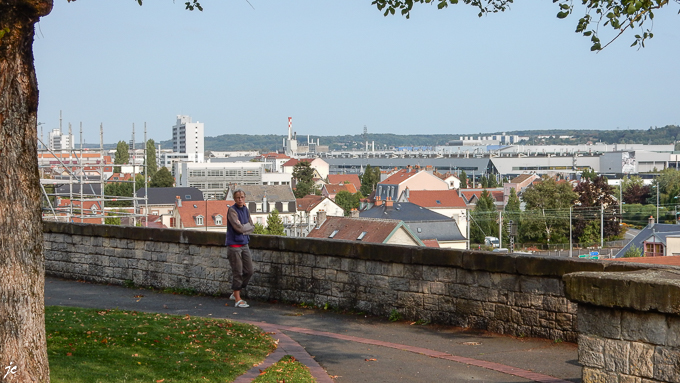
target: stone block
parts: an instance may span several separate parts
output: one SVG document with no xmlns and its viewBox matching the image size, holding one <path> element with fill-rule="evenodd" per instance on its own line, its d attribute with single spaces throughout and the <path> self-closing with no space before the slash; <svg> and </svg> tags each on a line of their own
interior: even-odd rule
<svg viewBox="0 0 680 383">
<path fill-rule="evenodd" d="M 404 277 L 409 279 L 418 280 L 422 280 L 423 274 L 423 267 L 419 265 L 418 265 L 409 264 L 404 266 Z"/>
<path fill-rule="evenodd" d="M 472 292 L 471 294 L 472 287 L 467 285 L 455 284 L 447 284 L 447 295 L 457 298 L 468 299 L 472 299 Z"/>
<path fill-rule="evenodd" d="M 566 313 L 564 312 L 569 312 L 569 308 L 568 301 L 565 297 L 557 296 L 543 296 L 543 303 L 542 308 L 548 311 Z"/>
<path fill-rule="evenodd" d="M 437 280 L 443 282 L 453 282 L 457 281 L 457 269 L 453 267 L 439 267 L 437 268 L 438 272 L 438 275 Z"/>
<path fill-rule="evenodd" d="M 328 268 L 329 264 L 329 258 L 331 257 L 324 255 L 318 255 L 314 257 L 315 261 L 315 266 L 319 268 Z"/>
<path fill-rule="evenodd" d="M 423 280 L 428 281 L 438 281 L 439 279 L 439 271 L 440 267 L 436 266 L 423 266 Z"/>
<path fill-rule="evenodd" d="M 315 266 L 316 262 L 316 256 L 312 254 L 301 254 L 300 257 L 298 264 L 302 266 L 310 267 Z"/>
<path fill-rule="evenodd" d="M 528 326 L 539 326 L 539 324 L 538 311 L 537 311 L 533 309 L 523 308 L 519 310 L 519 311 L 521 318 L 521 320 L 520 324 Z"/>
<path fill-rule="evenodd" d="M 619 383 L 617 375 L 612 373 L 607 373 L 607 372 L 592 368 L 584 367 L 583 372 L 583 382 L 588 383 Z"/>
<path fill-rule="evenodd" d="M 491 283 L 491 287 L 501 290 L 514 291 L 520 291 L 520 276 L 511 274 L 499 273 L 490 273 Z"/>
<path fill-rule="evenodd" d="M 655 344 L 660 345 L 664 345 L 666 340 L 668 328 L 664 314 L 647 312 L 627 311 L 623 311 L 621 319 L 622 338 L 628 340 Z"/>
<path fill-rule="evenodd" d="M 440 295 L 445 295 L 446 293 L 446 286 L 444 283 L 440 282 L 429 282 L 429 290 L 431 294 Z"/>
<path fill-rule="evenodd" d="M 578 324 L 578 332 L 586 334 L 596 335 L 612 339 L 621 339 L 621 311 L 612 309 L 592 306 L 583 304 L 585 305 L 579 305 L 577 318 Z"/>
<path fill-rule="evenodd" d="M 667 315 L 666 319 L 668 327 L 666 339 L 664 345 L 671 347 L 680 347 L 680 317 L 673 315 Z"/>
<path fill-rule="evenodd" d="M 629 360 L 630 342 L 606 339 L 604 346 L 604 350 L 605 370 L 625 374 L 629 374 L 630 369 L 629 366 Z"/>
<path fill-rule="evenodd" d="M 680 350 L 667 348 L 668 347 L 656 347 L 654 354 L 654 379 L 655 379 L 665 382 L 680 382 Z"/>
<path fill-rule="evenodd" d="M 597 337 L 589 336 L 581 334 L 578 338 L 578 348 L 579 362 L 584 365 L 584 372 L 586 367 L 589 367 L 603 369 L 605 365 L 604 356 L 604 339 Z"/>
<path fill-rule="evenodd" d="M 557 328 L 561 329 L 562 330 L 572 330 L 574 326 L 574 318 L 571 314 L 565 313 L 556 313 L 556 317 L 555 317 Z"/>
<path fill-rule="evenodd" d="M 373 261 L 364 261 L 365 269 L 365 270 L 360 272 L 365 272 L 367 274 L 376 275 L 380 274 L 382 270 L 381 263 Z"/>
<path fill-rule="evenodd" d="M 654 376 L 653 362 L 654 352 L 654 347 L 647 344 L 635 342 L 630 342 L 629 361 L 630 375 L 646 378 L 653 378 Z"/>
</svg>

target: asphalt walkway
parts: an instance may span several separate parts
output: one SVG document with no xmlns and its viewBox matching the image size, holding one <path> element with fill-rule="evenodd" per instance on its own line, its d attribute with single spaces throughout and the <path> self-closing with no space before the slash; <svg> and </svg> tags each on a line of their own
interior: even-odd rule
<svg viewBox="0 0 680 383">
<path fill-rule="evenodd" d="M 386 319 L 359 315 L 347 315 L 321 310 L 305 309 L 288 305 L 249 300 L 250 308 L 233 308 L 233 301 L 222 298 L 164 294 L 145 289 L 135 289 L 118 286 L 94 284 L 46 277 L 45 304 L 108 309 L 113 308 L 151 312 L 219 318 L 251 323 L 261 327 L 279 341 L 278 349 L 261 364 L 237 379 L 237 383 L 250 382 L 264 369 L 285 355 L 292 355 L 308 367 L 319 383 L 334 382 L 504 382 L 547 382 L 556 383 L 581 381 L 581 368 L 577 361 L 577 345 L 538 339 L 523 339 L 445 326 L 411 324 L 407 322 L 390 322 Z"/>
</svg>

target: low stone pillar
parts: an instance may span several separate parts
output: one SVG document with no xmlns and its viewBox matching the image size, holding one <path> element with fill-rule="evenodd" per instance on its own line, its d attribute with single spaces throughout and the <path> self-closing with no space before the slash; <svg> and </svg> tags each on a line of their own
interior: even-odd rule
<svg viewBox="0 0 680 383">
<path fill-rule="evenodd" d="M 578 303 L 577 325 L 579 362 L 583 365 L 583 382 L 622 383 L 680 382 L 680 270 L 653 269 L 633 272 L 578 272 L 564 275 L 566 297 Z"/>
</svg>

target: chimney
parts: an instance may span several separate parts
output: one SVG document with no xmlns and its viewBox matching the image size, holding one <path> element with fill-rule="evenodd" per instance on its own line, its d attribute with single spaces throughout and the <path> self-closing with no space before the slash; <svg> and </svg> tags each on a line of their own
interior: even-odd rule
<svg viewBox="0 0 680 383">
<path fill-rule="evenodd" d="M 410 196 L 410 192 L 408 186 L 405 190 L 405 196 L 408 203 Z"/>
<path fill-rule="evenodd" d="M 393 201 L 391 197 L 389 197 L 387 198 L 385 203 L 387 207 L 389 207 L 393 206 Z"/>
<path fill-rule="evenodd" d="M 177 207 L 182 207 L 182 201 L 180 197 L 181 196 L 176 196 L 176 203 Z"/>
<path fill-rule="evenodd" d="M 380 195 L 377 195 L 375 198 L 375 206 L 380 206 L 382 205 L 382 201 Z"/>
<path fill-rule="evenodd" d="M 325 210 L 319 210 L 317 213 L 317 219 L 316 228 L 319 229 L 326 219 L 326 214 Z"/>
<path fill-rule="evenodd" d="M 262 201 L 262 212 L 267 213 L 268 211 L 268 206 L 269 208 L 267 197 L 265 191 Z"/>
<path fill-rule="evenodd" d="M 649 219 L 648 220 L 648 225 L 649 227 L 653 227 L 655 224 L 655 219 L 654 217 L 650 215 Z"/>
<path fill-rule="evenodd" d="M 359 218 L 359 210 L 357 209 L 352 209 L 350 213 L 350 217 L 353 218 Z"/>
</svg>

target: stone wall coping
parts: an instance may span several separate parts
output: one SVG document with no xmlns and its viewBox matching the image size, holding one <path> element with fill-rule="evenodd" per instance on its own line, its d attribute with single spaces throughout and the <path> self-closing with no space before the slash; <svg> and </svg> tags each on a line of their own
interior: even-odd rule
<svg viewBox="0 0 680 383">
<path fill-rule="evenodd" d="M 566 297 L 571 300 L 582 303 L 605 307 L 631 309 L 639 311 L 654 311 L 672 314 L 680 314 L 680 267 L 667 267 L 663 269 L 652 269 L 627 272 L 577 272 L 564 275 Z"/>
<path fill-rule="evenodd" d="M 471 270 L 534 276 L 561 277 L 566 274 L 580 272 L 618 272 L 651 269 L 656 266 L 622 262 L 616 262 L 568 258 L 505 254 L 490 252 L 364 243 L 352 241 L 261 235 L 251 235 L 250 247 L 255 249 L 285 251 L 312 254 L 319 256 L 325 255 L 372 261 L 392 262 L 428 266 L 451 266 Z M 44 232 L 136 240 L 198 245 L 221 246 L 225 243 L 225 233 L 189 230 L 72 223 L 45 221 Z"/>
</svg>

